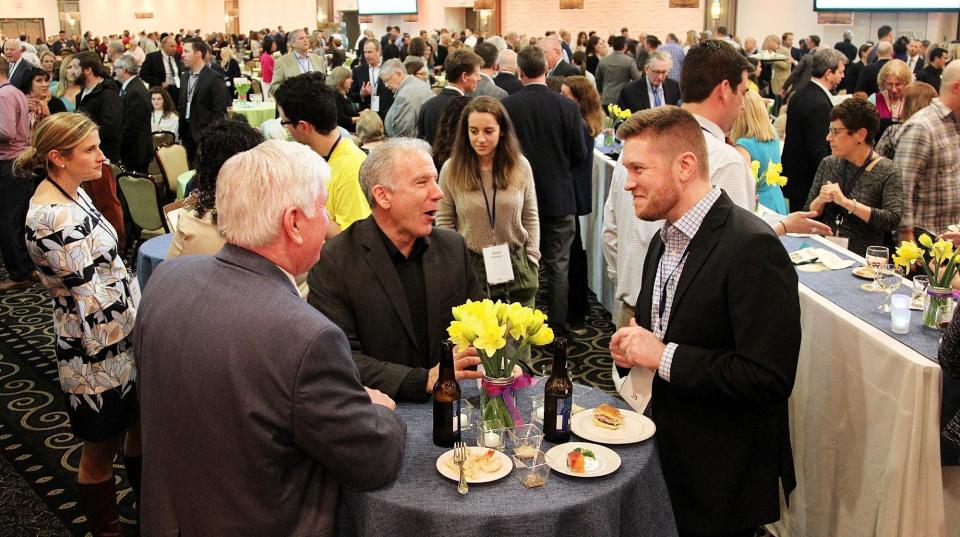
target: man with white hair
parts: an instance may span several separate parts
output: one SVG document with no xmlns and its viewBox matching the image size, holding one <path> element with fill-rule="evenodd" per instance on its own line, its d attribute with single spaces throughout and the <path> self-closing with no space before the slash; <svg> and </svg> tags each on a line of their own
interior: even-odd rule
<svg viewBox="0 0 960 537">
<path fill-rule="evenodd" d="M 508 49 L 499 52 L 497 60 L 497 73 L 493 78 L 495 84 L 510 95 L 514 94 L 523 87 L 517 75 L 517 54 L 514 50 Z"/>
<path fill-rule="evenodd" d="M 380 70 L 379 75 L 387 87 L 394 95 L 393 102 L 384 119 L 385 131 L 388 137 L 417 137 L 417 123 L 420 110 L 424 103 L 431 99 L 434 95 L 428 84 L 414 76 L 407 74 L 405 66 L 399 59 L 393 58 L 384 63 Z"/>
<path fill-rule="evenodd" d="M 543 51 L 547 64 L 547 76 L 559 76 L 563 77 L 570 76 L 583 75 L 578 68 L 563 60 L 563 50 L 559 39 L 555 36 L 550 36 L 539 39 L 537 46 Z"/>
<path fill-rule="evenodd" d="M 139 67 L 132 55 L 124 55 L 114 63 L 113 70 L 117 80 L 121 83 L 120 97 L 123 104 L 122 123 L 120 135 L 121 141 L 121 161 L 127 169 L 146 173 L 153 154 L 151 119 L 152 111 L 151 96 L 139 76 Z"/>
<path fill-rule="evenodd" d="M 337 324 L 347 335 L 362 381 L 399 401 L 428 401 L 438 375 L 442 341 L 446 339 L 446 328 L 452 320 L 451 308 L 471 299 L 483 298 L 464 238 L 455 231 L 437 228 L 433 224 L 442 194 L 428 143 L 417 139 L 402 138 L 388 140 L 371 151 L 361 168 L 360 181 L 372 209 L 372 216 L 354 224 L 329 242 L 320 261 L 310 272 L 308 302 Z M 479 373 L 464 368 L 480 363 L 475 351 L 470 349 L 455 355 L 456 378 L 460 380 L 480 377 Z"/>
<path fill-rule="evenodd" d="M 332 321 L 301 300 L 292 275 L 306 272 L 319 259 L 327 224 L 325 184 L 331 173 L 322 158 L 305 145 L 273 139 L 227 160 L 217 177 L 217 225 L 227 244 L 214 256 L 186 256 L 165 261 L 152 276 L 138 311 L 134 334 L 140 377 L 143 435 L 151 441 L 143 447 L 145 485 L 139 522 L 147 535 L 333 535 L 338 488 L 366 491 L 388 484 L 399 470 L 404 450 L 405 426 L 394 412 L 395 402 L 382 393 L 362 386 L 344 334 Z"/>
<path fill-rule="evenodd" d="M 835 49 L 843 53 L 848 59 L 848 64 L 852 64 L 856 59 L 858 51 L 858 47 L 852 43 L 853 35 L 853 30 L 848 29 L 843 32 L 843 40 L 834 44 L 834 49 Z"/>
<path fill-rule="evenodd" d="M 277 61 L 274 69 L 273 78 L 269 89 L 270 95 L 274 95 L 277 88 L 286 80 L 307 72 L 319 72 L 325 76 L 327 72 L 327 66 L 325 60 L 322 56 L 310 52 L 310 44 L 308 34 L 302 29 L 296 29 L 289 33 L 287 42 L 291 50 Z"/>
<path fill-rule="evenodd" d="M 621 109 L 635 112 L 665 105 L 677 105 L 680 100 L 680 87 L 678 82 L 668 77 L 672 64 L 672 58 L 665 52 L 657 51 L 650 54 L 644 67 L 644 73 L 641 78 L 624 86 L 620 93 L 617 104 Z"/>
<path fill-rule="evenodd" d="M 122 42 L 118 40 L 115 40 L 110 42 L 107 46 L 107 62 L 111 63 L 115 61 L 122 56 L 125 52 L 124 46 Z"/>
<path fill-rule="evenodd" d="M 17 88 L 21 87 L 22 82 L 25 76 L 33 69 L 34 65 L 24 59 L 22 53 L 22 44 L 19 39 L 8 39 L 3 42 L 3 54 L 9 64 L 8 77 L 10 84 Z"/>
</svg>

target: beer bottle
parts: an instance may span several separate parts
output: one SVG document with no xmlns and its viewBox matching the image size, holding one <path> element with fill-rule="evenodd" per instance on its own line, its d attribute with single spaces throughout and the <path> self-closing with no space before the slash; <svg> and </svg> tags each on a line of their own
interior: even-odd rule
<svg viewBox="0 0 960 537">
<path fill-rule="evenodd" d="M 438 446 L 451 447 L 461 438 L 460 409 L 461 389 L 455 377 L 454 364 L 454 344 L 449 340 L 443 342 L 443 350 L 439 365 L 439 373 L 438 378 L 433 388 L 433 443 Z"/>
<path fill-rule="evenodd" d="M 570 423 L 573 389 L 573 385 L 567 373 L 567 340 L 563 338 L 556 338 L 554 345 L 554 357 L 551 375 L 547 380 L 545 385 L 543 430 L 545 439 L 553 443 L 564 443 L 569 441 L 571 435 Z"/>
</svg>

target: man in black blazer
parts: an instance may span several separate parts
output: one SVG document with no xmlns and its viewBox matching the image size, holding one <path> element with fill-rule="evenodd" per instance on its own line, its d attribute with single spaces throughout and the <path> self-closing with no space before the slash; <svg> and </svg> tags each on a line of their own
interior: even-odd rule
<svg viewBox="0 0 960 537">
<path fill-rule="evenodd" d="M 680 100 L 680 90 L 679 83 L 667 76 L 671 67 L 672 59 L 667 53 L 658 51 L 650 54 L 645 67 L 643 76 L 638 80 L 628 83 L 622 88 L 617 104 L 621 109 L 635 112 L 664 105 L 677 105 Z"/>
<path fill-rule="evenodd" d="M 651 412 L 657 427 L 657 447 L 680 537 L 714 535 L 752 537 L 760 526 L 779 520 L 779 484 L 787 501 L 796 483 L 789 432 L 788 400 L 794 384 L 801 338 L 798 278 L 786 252 L 772 228 L 743 207 L 737 207 L 721 189 L 710 184 L 704 135 L 697 120 L 684 110 L 671 106 L 644 111 L 631 117 L 619 131 L 625 139 L 622 160 L 628 172 L 625 188 L 632 192 L 637 217 L 645 221 L 666 220 L 662 230 L 652 238 L 644 263 L 635 319 L 611 338 L 610 351 L 618 367 L 653 369 Z"/>
<path fill-rule="evenodd" d="M 379 75 L 382 64 L 381 50 L 379 42 L 374 39 L 369 39 L 364 43 L 363 54 L 366 61 L 365 65 L 359 65 L 352 70 L 352 78 L 353 82 L 348 94 L 349 99 L 358 105 L 361 110 L 370 108 L 377 112 L 382 121 L 385 118 L 394 99 L 394 94 L 386 85 Z"/>
<path fill-rule="evenodd" d="M 176 59 L 176 43 L 173 36 L 169 35 L 161 41 L 160 50 L 155 51 L 147 54 L 140 69 L 140 76 L 150 87 L 159 86 L 167 90 L 174 103 L 178 102 L 179 94 L 180 75 L 184 70 L 184 66 Z"/>
<path fill-rule="evenodd" d="M 483 297 L 466 244 L 458 233 L 434 227 L 433 222 L 442 195 L 428 144 L 420 140 L 390 139 L 367 157 L 360 171 L 360 181 L 372 209 L 372 216 L 355 223 L 326 244 L 319 262 L 312 268 L 308 276 L 309 302 L 345 332 L 363 384 L 381 391 L 398 401 L 428 401 L 437 377 L 442 341 L 448 338 L 446 330 L 452 320 L 451 308 Z M 455 356 L 457 379 L 479 378 L 479 373 L 462 369 L 480 362 L 473 348 Z"/>
<path fill-rule="evenodd" d="M 576 198 L 572 169 L 586 159 L 590 150 L 584 138 L 582 117 L 575 102 L 546 87 L 546 59 L 541 48 L 527 46 L 518 55 L 518 64 L 523 89 L 503 99 L 502 103 L 510 115 L 523 151 L 533 170 L 537 196 L 541 235 L 541 265 L 550 288 L 547 299 L 550 318 L 562 322 L 567 319 L 569 258 L 575 232 Z M 563 326 L 555 325 L 559 332 L 563 332 Z"/>
<path fill-rule="evenodd" d="M 939 91 L 941 83 L 941 75 L 947 61 L 948 54 L 948 50 L 938 47 L 933 47 L 930 52 L 930 61 L 916 75 L 917 82 L 924 82 L 931 85 L 935 90 Z"/>
<path fill-rule="evenodd" d="M 122 123 L 120 135 L 121 139 L 121 162 L 129 170 L 146 173 L 153 154 L 151 123 L 152 108 L 150 94 L 138 74 L 139 68 L 134 58 L 130 55 L 124 55 L 115 62 L 113 68 L 117 78 L 121 85 L 120 95 L 123 106 Z"/>
<path fill-rule="evenodd" d="M 843 39 L 841 42 L 837 42 L 834 46 L 835 49 L 841 51 L 848 59 L 848 64 L 852 64 L 857 57 L 858 47 L 852 43 L 853 34 L 852 30 L 849 29 L 844 31 L 843 35 Z"/>
<path fill-rule="evenodd" d="M 512 95 L 521 89 L 523 86 L 518 77 L 517 72 L 517 53 L 509 49 L 505 49 L 499 53 L 497 61 L 498 72 L 493 78 L 495 84 L 506 91 L 508 95 Z"/>
<path fill-rule="evenodd" d="M 442 89 L 439 93 L 425 102 L 419 112 L 417 132 L 419 137 L 429 143 L 433 143 L 437 127 L 441 117 L 449 104 L 457 98 L 473 92 L 477 86 L 480 77 L 479 70 L 482 63 L 480 56 L 470 50 L 458 49 L 449 55 L 444 65 L 444 69 L 448 85 Z"/>
<path fill-rule="evenodd" d="M 874 48 L 877 52 L 877 61 L 867 65 L 861 70 L 855 91 L 858 93 L 864 93 L 869 96 L 879 91 L 879 87 L 877 79 L 880 71 L 884 64 L 893 59 L 893 46 L 887 42 L 881 42 Z"/>
<path fill-rule="evenodd" d="M 813 57 L 811 82 L 792 96 L 787 110 L 786 139 L 782 156 L 783 173 L 789 180 L 783 190 L 789 201 L 791 210 L 801 210 L 804 206 L 817 169 L 821 161 L 830 154 L 830 148 L 826 139 L 830 121 L 830 113 L 833 107 L 830 93 L 843 79 L 846 61 L 846 55 L 834 49 L 821 48 Z"/>
<path fill-rule="evenodd" d="M 9 70 L 8 79 L 10 84 L 17 88 L 21 87 L 23 80 L 28 72 L 32 71 L 34 65 L 27 60 L 22 55 L 22 44 L 19 39 L 8 39 L 3 42 L 3 53 L 9 64 Z"/>
<path fill-rule="evenodd" d="M 187 151 L 190 162 L 194 162 L 197 141 L 202 131 L 210 124 L 225 117 L 227 108 L 232 104 L 223 77 L 208 67 L 205 61 L 205 56 L 209 49 L 207 44 L 197 37 L 184 41 L 183 60 L 187 70 L 181 76 L 181 91 L 179 96 L 178 107 L 180 114 L 180 127 L 179 131 L 182 143 Z"/>
<path fill-rule="evenodd" d="M 540 39 L 536 45 L 542 50 L 546 60 L 548 76 L 558 76 L 563 77 L 581 75 L 583 74 L 580 69 L 570 64 L 563 59 L 563 50 L 559 39 L 555 36 L 549 36 Z"/>
</svg>

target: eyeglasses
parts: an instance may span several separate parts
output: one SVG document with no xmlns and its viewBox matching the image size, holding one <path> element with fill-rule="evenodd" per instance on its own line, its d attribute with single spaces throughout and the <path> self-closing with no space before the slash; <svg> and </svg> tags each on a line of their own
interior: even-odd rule
<svg viewBox="0 0 960 537">
<path fill-rule="evenodd" d="M 295 125 L 300 122 L 299 121 L 289 120 L 281 120 L 280 123 L 281 126 L 294 125 Z"/>
<path fill-rule="evenodd" d="M 838 136 L 842 133 L 849 133 L 848 129 L 842 128 L 829 128 L 828 130 L 830 135 L 834 137 Z"/>
</svg>

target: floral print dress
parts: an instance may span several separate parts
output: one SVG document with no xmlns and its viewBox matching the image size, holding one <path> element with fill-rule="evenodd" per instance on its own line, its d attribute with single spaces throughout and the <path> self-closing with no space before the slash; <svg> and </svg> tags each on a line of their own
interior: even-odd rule
<svg viewBox="0 0 960 537">
<path fill-rule="evenodd" d="M 139 412 L 136 389 L 136 371 L 130 338 L 139 301 L 139 289 L 135 280 L 129 275 L 119 254 L 115 230 L 96 209 L 85 192 L 78 188 L 78 203 L 43 204 L 31 202 L 26 221 L 26 240 L 29 253 L 39 270 L 42 282 L 50 292 L 53 300 L 54 329 L 57 339 L 55 354 L 58 365 L 60 383 L 66 398 L 66 406 L 74 434 L 84 440 L 95 441 L 105 440 L 123 431 L 137 419 Z"/>
</svg>

